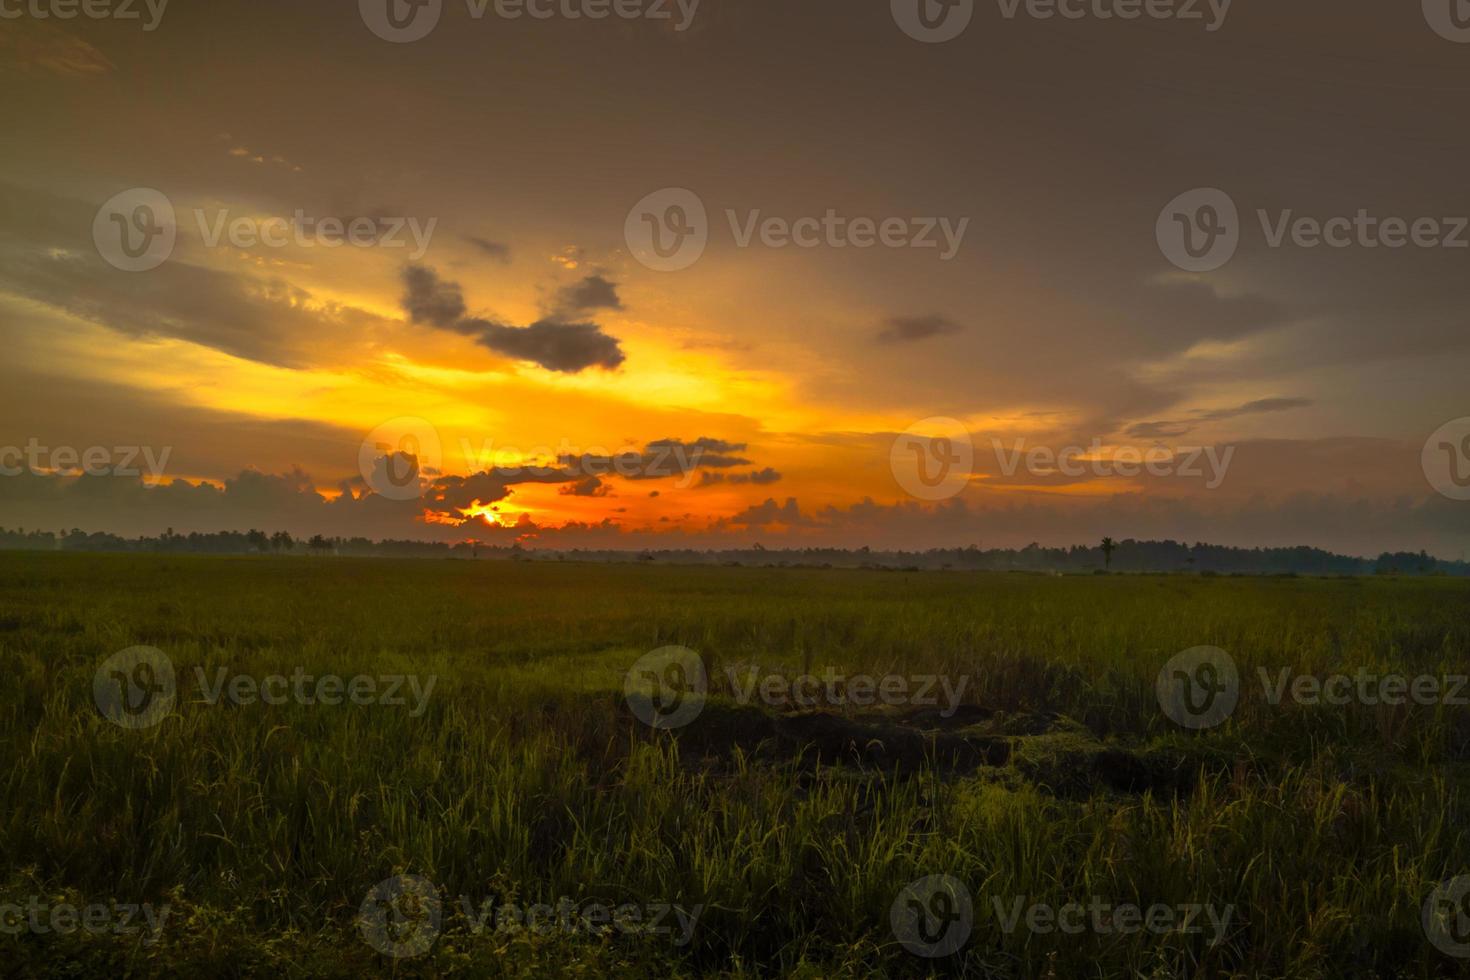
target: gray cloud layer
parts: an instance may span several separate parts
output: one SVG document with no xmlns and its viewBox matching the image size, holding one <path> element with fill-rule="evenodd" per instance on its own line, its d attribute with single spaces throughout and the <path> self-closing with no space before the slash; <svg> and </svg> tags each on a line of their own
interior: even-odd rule
<svg viewBox="0 0 1470 980">
<path fill-rule="evenodd" d="M 299 537 L 312 534 L 441 540 L 523 540 L 539 547 L 723 547 L 761 541 L 786 546 L 813 545 L 913 550 L 974 544 L 990 548 L 1090 543 L 1103 537 L 1215 542 L 1223 540 L 1244 546 L 1308 545 L 1368 556 L 1391 550 L 1422 548 L 1443 558 L 1463 558 L 1470 541 L 1470 511 L 1451 501 L 1431 496 L 1384 498 L 1301 492 L 1274 499 L 1166 499 L 1134 493 L 1101 500 L 1047 499 L 977 504 L 956 500 L 940 504 L 859 502 L 804 510 L 795 498 L 769 499 L 734 516 L 699 527 L 664 531 L 614 520 L 551 529 L 527 520 L 511 529 L 482 523 L 426 524 L 419 519 L 421 501 L 391 501 L 348 485 L 335 501 L 317 494 L 308 475 L 297 470 L 277 475 L 245 470 L 219 488 L 182 481 L 156 488 L 122 477 L 62 477 L 30 474 L 0 479 L 0 525 L 36 529 L 104 529 L 125 535 L 217 530 L 284 529 Z M 514 484 L 494 473 L 436 481 L 430 504 L 455 507 L 501 494 Z"/>
</svg>

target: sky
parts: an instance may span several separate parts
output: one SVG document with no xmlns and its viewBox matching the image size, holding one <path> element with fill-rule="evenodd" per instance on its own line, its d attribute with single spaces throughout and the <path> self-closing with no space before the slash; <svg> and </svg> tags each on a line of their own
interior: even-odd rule
<svg viewBox="0 0 1470 980">
<path fill-rule="evenodd" d="M 1357 554 L 1420 549 L 1451 559 L 1470 552 L 1470 200 L 1463 163 L 1470 158 L 1470 36 L 1449 0 L 1394 4 L 1183 0 L 739 0 L 367 0 L 309 4 L 271 0 L 0 0 L 0 521 L 0 525 L 138 534 L 239 529 L 570 547 L 1020 547 L 1139 537 L 1253 546 L 1308 545 Z"/>
</svg>

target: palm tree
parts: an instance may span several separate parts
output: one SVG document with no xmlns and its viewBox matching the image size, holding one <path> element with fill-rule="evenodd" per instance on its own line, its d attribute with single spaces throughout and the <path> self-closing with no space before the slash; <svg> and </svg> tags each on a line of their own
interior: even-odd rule
<svg viewBox="0 0 1470 980">
<path fill-rule="evenodd" d="M 1111 561 L 1112 554 L 1116 547 L 1115 543 L 1111 537 L 1104 537 L 1101 542 L 1101 549 L 1104 555 L 1105 561 L 1105 570 L 1109 570 Z"/>
</svg>

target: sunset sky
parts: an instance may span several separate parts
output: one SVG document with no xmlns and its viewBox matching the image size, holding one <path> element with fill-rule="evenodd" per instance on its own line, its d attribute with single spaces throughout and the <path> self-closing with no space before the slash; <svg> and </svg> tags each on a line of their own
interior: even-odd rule
<svg viewBox="0 0 1470 980">
<path fill-rule="evenodd" d="M 424 39 L 395 44 L 374 35 L 357 3 L 171 0 L 153 30 L 132 19 L 0 18 L 0 337 L 0 446 L 168 448 L 159 479 L 36 472 L 0 477 L 0 525 L 141 533 L 233 529 L 523 543 L 530 547 L 870 546 L 877 548 L 1093 543 L 1103 535 L 1467 556 L 1470 504 L 1435 491 L 1420 459 L 1433 432 L 1470 412 L 1470 247 L 1272 247 L 1256 214 L 1452 220 L 1470 213 L 1470 47 L 1438 35 L 1418 5 L 1237 1 L 1216 31 L 1196 21 L 1007 18 L 1000 3 L 978 2 L 965 33 L 942 44 L 907 37 L 887 2 L 707 0 L 669 19 L 478 18 L 455 0 Z M 939 247 L 782 247 L 738 238 L 753 214 L 790 220 L 828 215 L 965 229 L 952 259 Z M 1155 238 L 1161 208 L 1192 188 L 1221 188 L 1239 205 L 1241 242 L 1233 260 L 1209 273 L 1176 268 Z M 139 187 L 161 192 L 174 208 L 178 238 L 168 259 L 147 272 L 114 268 L 93 237 L 103 202 Z M 624 232 L 636 203 L 669 187 L 690 190 L 707 210 L 708 246 L 687 269 L 651 269 Z M 1230 452 L 1221 478 L 1007 469 L 1005 451 L 1078 447 L 1105 461 L 1121 451 Z M 895 473 L 895 439 L 908 430 L 937 434 L 954 418 L 975 446 L 969 478 L 940 500 L 910 494 Z M 209 243 L 214 222 L 297 215 L 403 227 L 403 245 Z M 376 494 L 362 446 L 419 427 L 438 439 L 412 500 Z M 588 458 L 622 455 L 625 475 L 597 475 Z"/>
</svg>

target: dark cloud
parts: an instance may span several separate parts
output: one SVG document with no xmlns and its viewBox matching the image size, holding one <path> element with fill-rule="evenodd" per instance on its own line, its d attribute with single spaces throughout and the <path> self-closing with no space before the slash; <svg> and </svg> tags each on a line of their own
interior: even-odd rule
<svg viewBox="0 0 1470 980">
<path fill-rule="evenodd" d="M 1281 411 L 1313 405 L 1311 399 L 1279 397 L 1254 400 L 1233 408 L 1205 411 L 1200 416 L 1203 420 L 1214 421 L 1232 419 L 1243 415 Z"/>
<path fill-rule="evenodd" d="M 442 281 L 433 270 L 424 266 L 410 265 L 405 267 L 402 273 L 404 292 L 401 302 L 405 311 L 414 323 L 423 323 L 446 329 L 455 329 L 467 312 L 461 289 L 458 283 Z"/>
<path fill-rule="evenodd" d="M 703 487 L 719 484 L 743 485 L 747 484 L 758 485 L 768 485 L 777 482 L 781 479 L 781 474 L 773 468 L 767 467 L 763 469 L 744 473 L 703 472 L 697 487 Z"/>
<path fill-rule="evenodd" d="M 749 464 L 749 460 L 737 455 L 747 449 L 747 444 L 709 437 L 700 437 L 689 443 L 676 439 L 662 439 L 649 442 L 646 447 L 646 453 L 669 453 L 693 460 L 695 467 L 725 468 Z"/>
<path fill-rule="evenodd" d="M 750 460 L 735 454 L 746 449 L 746 445 L 706 436 L 690 442 L 674 439 L 661 439 L 647 443 L 642 451 L 632 451 L 609 455 L 587 453 L 561 456 L 558 462 L 577 472 L 592 475 L 616 475 L 628 480 L 647 480 L 686 476 L 698 469 L 725 469 L 752 464 Z"/>
<path fill-rule="evenodd" d="M 515 485 L 529 483 L 551 484 L 568 483 L 579 478 L 574 473 L 538 467 L 498 467 L 466 476 L 441 476 L 433 480 L 423 498 L 426 507 L 452 517 L 455 511 L 469 508 L 475 504 L 486 505 L 499 502 L 510 496 Z"/>
<path fill-rule="evenodd" d="M 1199 423 L 1231 420 L 1248 415 L 1283 411 L 1310 406 L 1314 403 L 1310 399 L 1278 397 L 1254 400 L 1235 407 L 1211 410 L 1200 410 L 1193 413 L 1193 418 L 1186 420 L 1165 420 L 1134 423 L 1126 429 L 1126 435 L 1137 438 L 1174 438 L 1189 434 Z"/>
<path fill-rule="evenodd" d="M 459 283 L 441 280 L 433 269 L 410 264 L 402 273 L 404 291 L 401 304 L 412 320 L 472 337 L 484 347 L 514 359 L 533 362 L 549 370 L 565 373 L 578 373 L 592 366 L 612 370 L 623 363 L 625 358 L 617 339 L 605 334 L 596 323 L 571 323 L 545 318 L 526 327 L 507 326 L 481 317 L 468 317 Z"/>
<path fill-rule="evenodd" d="M 1160 420 L 1136 423 L 1127 427 L 1126 434 L 1131 437 L 1140 438 L 1176 438 L 1187 434 L 1195 427 L 1192 423 Z"/>
<path fill-rule="evenodd" d="M 795 527 L 810 523 L 801 513 L 795 498 L 787 498 L 784 504 L 777 504 L 773 498 L 767 498 L 764 502 L 746 509 L 728 519 L 728 524 L 750 527 L 765 527 L 775 524 L 782 524 Z"/>
<path fill-rule="evenodd" d="M 877 339 L 880 343 L 905 343 L 914 342 L 937 336 L 956 333 L 963 329 L 960 325 L 938 314 L 932 314 L 921 316 L 892 316 L 885 321 L 885 328 L 878 334 Z"/>
<path fill-rule="evenodd" d="M 617 292 L 618 284 L 608 280 L 600 275 L 590 275 L 577 283 L 566 287 L 559 291 L 557 298 L 557 308 L 569 313 L 578 313 L 600 309 L 623 310 L 623 305 Z"/>
<path fill-rule="evenodd" d="M 476 236 L 467 236 L 466 240 L 473 245 L 483 254 L 504 264 L 509 264 L 511 260 L 510 247 L 503 243 L 497 242 Z"/>
<path fill-rule="evenodd" d="M 461 328 L 473 324 L 477 329 L 475 336 L 477 342 L 494 351 L 519 360 L 531 361 L 549 370 L 566 373 L 578 373 L 593 366 L 611 371 L 626 360 L 617 339 L 602 332 L 601 327 L 594 323 L 569 323 L 550 320 L 540 320 L 526 327 L 510 327 L 479 319 L 461 321 Z"/>
<path fill-rule="evenodd" d="M 589 497 L 604 497 L 610 495 L 611 487 L 598 477 L 594 476 L 588 476 L 560 489 L 559 493 L 563 495 Z"/>
</svg>

